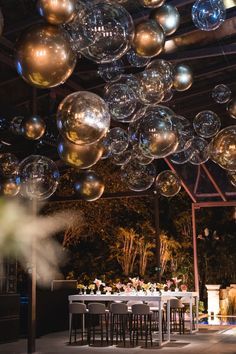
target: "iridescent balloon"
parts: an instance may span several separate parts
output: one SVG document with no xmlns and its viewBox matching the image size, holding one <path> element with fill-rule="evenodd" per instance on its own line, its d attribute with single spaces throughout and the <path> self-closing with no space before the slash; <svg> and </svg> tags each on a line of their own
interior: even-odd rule
<svg viewBox="0 0 236 354">
<path fill-rule="evenodd" d="M 236 171 L 231 171 L 229 172 L 228 173 L 228 177 L 230 182 L 232 186 L 236 187 Z"/>
<path fill-rule="evenodd" d="M 188 89 L 192 86 L 193 82 L 193 74 L 191 69 L 188 65 L 182 64 L 177 64 L 174 69 L 173 84 L 173 88 L 177 91 L 184 91 Z"/>
<path fill-rule="evenodd" d="M 226 103 L 230 100 L 231 92 L 230 88 L 227 86 L 223 84 L 218 84 L 220 85 L 215 86 L 213 90 L 212 91 L 212 97 L 216 103 L 222 104 Z"/>
<path fill-rule="evenodd" d="M 174 69 L 171 63 L 167 61 L 159 59 L 155 59 L 157 60 L 153 60 L 147 67 L 147 69 L 151 69 L 156 71 L 161 77 L 165 92 L 167 90 L 170 90 L 173 84 L 173 79 Z"/>
<path fill-rule="evenodd" d="M 212 137 L 217 134 L 220 129 L 221 125 L 221 123 L 220 119 L 218 115 L 212 111 L 210 111 L 204 110 L 206 111 L 199 112 L 195 117 L 193 121 L 193 126 L 197 135 L 198 135 L 204 138 L 208 138 Z"/>
<path fill-rule="evenodd" d="M 128 134 L 127 133 L 124 129 L 117 127 L 115 127 L 110 130 L 107 135 L 109 140 L 109 148 L 112 154 L 119 154 L 126 150 L 129 144 Z"/>
<path fill-rule="evenodd" d="M 4 177 L 10 177 L 18 174 L 18 167 L 19 162 L 16 156 L 10 153 L 2 153 L 4 154 L 0 154 L 0 175 Z"/>
<path fill-rule="evenodd" d="M 41 138 L 44 134 L 46 129 L 46 124 L 44 120 L 39 116 L 38 116 L 35 115 L 23 120 L 21 126 L 21 132 L 27 139 L 32 140 L 37 140 Z"/>
<path fill-rule="evenodd" d="M 60 157 L 64 162 L 76 168 L 81 169 L 86 169 L 91 167 L 99 161 L 103 154 L 103 147 L 101 142 L 97 142 L 92 144 L 86 145 L 80 145 L 74 144 L 67 140 L 60 137 L 57 149 Z"/>
<path fill-rule="evenodd" d="M 236 98 L 232 98 L 234 99 L 230 100 L 227 106 L 227 110 L 231 118 L 236 119 Z"/>
<path fill-rule="evenodd" d="M 121 167 L 121 177 L 123 181 L 127 186 L 130 189 L 134 191 L 144 191 L 150 188 L 154 182 L 156 175 L 156 169 L 154 164 L 144 165 L 139 164 L 137 160 L 131 159 L 131 160 Z"/>
<path fill-rule="evenodd" d="M 94 201 L 100 198 L 102 195 L 104 191 L 105 187 L 104 183 L 101 177 L 97 175 L 94 171 L 83 171 L 85 172 L 80 172 L 77 176 L 76 181 L 74 185 L 75 192 L 83 199 L 87 201 Z"/>
<path fill-rule="evenodd" d="M 111 159 L 111 162 L 115 165 L 121 166 L 127 163 L 132 157 L 132 151 L 130 150 L 127 150 L 123 151 L 124 152 L 118 154 L 114 154 Z"/>
<path fill-rule="evenodd" d="M 156 8 L 162 6 L 164 4 L 165 0 L 139 0 L 139 3 L 143 6 L 149 8 Z"/>
<path fill-rule="evenodd" d="M 221 24 L 225 21 L 226 15 L 226 11 L 224 6 L 224 2 L 221 0 L 198 0 L 193 4 L 192 11 L 192 19 L 195 26 L 201 30 L 206 31 L 210 31 L 215 30 L 220 27 Z"/>
<path fill-rule="evenodd" d="M 140 56 L 131 48 L 127 53 L 127 55 L 126 53 L 127 59 L 130 65 L 134 67 L 145 67 L 150 62 L 150 58 L 147 58 Z"/>
<path fill-rule="evenodd" d="M 128 50 L 134 35 L 133 21 L 131 15 L 127 12 L 125 8 L 120 5 L 103 1 L 100 1 L 92 6 L 80 16 L 80 22 L 82 25 L 82 29 L 85 35 L 91 40 L 91 44 L 87 48 L 83 48 L 81 52 L 85 57 L 98 63 L 106 63 L 121 58 Z"/>
<path fill-rule="evenodd" d="M 114 81 L 118 80 L 125 70 L 124 67 L 124 62 L 121 60 L 116 60 L 110 63 L 100 64 L 98 67 L 98 75 L 106 82 Z"/>
<path fill-rule="evenodd" d="M 156 184 L 156 188 L 161 195 L 167 197 L 173 197 L 178 194 L 181 188 L 181 182 L 179 178 L 176 173 L 170 170 L 166 170 L 164 171 L 163 171 L 157 176 L 155 184 Z"/>
<path fill-rule="evenodd" d="M 20 162 L 19 168 L 19 173 L 21 180 L 21 186 L 20 193 L 25 197 L 30 199 L 43 200 L 47 199 L 56 191 L 59 181 L 59 177 L 60 177 L 58 169 L 54 161 L 44 156 L 36 155 L 31 155 Z"/>
<path fill-rule="evenodd" d="M 161 102 L 164 96 L 164 86 L 162 80 L 162 78 L 156 69 L 148 69 L 136 75 L 136 76 L 139 81 L 139 97 L 142 103 L 148 105 L 156 105 L 160 102 Z"/>
<path fill-rule="evenodd" d="M 14 197 L 19 193 L 20 189 L 20 178 L 17 176 L 2 180 L 0 183 L 0 192 L 3 196 L 8 197 Z"/>
<path fill-rule="evenodd" d="M 169 4 L 164 4 L 164 5 L 155 10 L 151 13 L 151 18 L 155 20 L 163 29 L 166 35 L 170 35 L 174 33 L 178 28 L 180 23 L 180 15 L 176 7 L 173 6 Z"/>
<path fill-rule="evenodd" d="M 232 125 L 227 127 L 223 129 L 214 137 L 209 146 L 210 158 L 224 169 L 231 171 L 236 171 L 236 125 Z"/>
<path fill-rule="evenodd" d="M 188 161 L 192 164 L 195 165 L 199 165 L 205 162 L 209 159 L 209 149 L 208 142 L 204 139 L 200 137 L 193 137 L 193 138 L 189 140 L 186 144 L 184 151 L 185 156 Z"/>
<path fill-rule="evenodd" d="M 44 17 L 46 21 L 54 25 L 58 25 L 66 23 L 72 21 L 76 13 L 77 7 L 77 0 L 61 0 L 57 1 L 53 0 L 38 0 L 37 3 L 37 8 L 40 15 Z"/>
<path fill-rule="evenodd" d="M 105 135 L 109 128 L 110 124 L 110 117 L 109 110 L 104 100 L 97 95 L 93 93 L 85 91 L 81 91 L 70 94 L 59 105 L 57 113 L 57 125 L 60 132 L 63 136 L 72 142 L 80 145 L 93 143 L 101 139 Z"/>
<path fill-rule="evenodd" d="M 192 127 L 192 125 L 189 120 L 182 116 L 176 115 L 175 115 L 171 117 L 171 121 L 173 126 L 173 129 L 177 131 L 178 133 L 179 138 L 178 139 L 178 145 L 175 151 L 175 153 L 177 153 L 183 151 L 188 140 L 192 138 L 194 134 Z"/>
</svg>

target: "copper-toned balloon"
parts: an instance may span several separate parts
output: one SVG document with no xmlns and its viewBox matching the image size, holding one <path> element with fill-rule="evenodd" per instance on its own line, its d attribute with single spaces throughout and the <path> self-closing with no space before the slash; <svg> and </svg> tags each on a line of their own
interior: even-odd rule
<svg viewBox="0 0 236 354">
<path fill-rule="evenodd" d="M 4 24 L 4 20 L 1 9 L 0 10 L 0 37 L 3 31 Z"/>
<path fill-rule="evenodd" d="M 38 0 L 37 5 L 38 11 L 40 15 L 44 17 L 47 22 L 54 25 L 58 25 L 67 23 L 71 21 L 74 17 L 76 13 L 76 6 L 77 0 Z"/>
<path fill-rule="evenodd" d="M 157 55 L 163 50 L 165 41 L 165 36 L 163 31 L 159 24 L 152 20 L 147 20 L 149 21 L 144 21 L 137 25 L 135 31 L 135 35 L 133 41 L 133 46 L 136 52 L 139 56 L 148 57 L 152 57 Z"/>
<path fill-rule="evenodd" d="M 20 178 L 18 177 L 14 177 L 12 178 L 6 179 L 1 182 L 0 187 L 0 191 L 3 196 L 12 197 L 16 196 L 19 193 L 20 189 Z"/>
<path fill-rule="evenodd" d="M 60 138 L 58 146 L 58 153 L 61 159 L 66 163 L 70 165 L 79 169 L 84 169 L 89 168 L 94 165 L 99 161 L 103 154 L 103 147 L 101 142 L 96 143 L 88 145 L 78 145 L 72 143 L 66 139 Z"/>
<path fill-rule="evenodd" d="M 187 65 L 183 64 L 179 64 L 175 66 L 174 71 L 174 82 L 173 86 L 175 90 L 180 91 L 184 91 L 188 89 L 192 86 L 193 82 L 193 74 L 191 68 Z"/>
<path fill-rule="evenodd" d="M 180 23 L 180 16 L 178 11 L 177 8 L 169 4 L 165 4 L 157 9 L 151 14 L 151 18 L 158 22 L 163 29 L 166 35 L 170 35 L 174 33 L 178 28 Z"/>
<path fill-rule="evenodd" d="M 139 0 L 139 2 L 142 6 L 150 8 L 156 8 L 162 6 L 164 4 L 165 0 Z"/>
<path fill-rule="evenodd" d="M 37 140 L 41 138 L 44 134 L 46 129 L 46 125 L 44 120 L 39 116 L 32 116 L 29 118 L 22 121 L 21 128 L 22 134 L 28 139 L 33 140 Z"/>
<path fill-rule="evenodd" d="M 231 118 L 232 118 L 236 119 L 236 98 L 235 98 L 231 100 L 230 100 L 227 107 L 227 110 Z"/>
<path fill-rule="evenodd" d="M 87 201 L 94 201 L 100 198 L 104 191 L 105 186 L 103 181 L 102 178 L 92 171 L 85 171 L 78 174 L 74 187 L 77 194 L 83 199 Z"/>
<path fill-rule="evenodd" d="M 65 30 L 52 25 L 40 24 L 32 27 L 25 32 L 20 39 L 17 45 L 15 63 L 18 74 L 28 83 L 39 88 L 49 88 L 57 86 L 65 82 L 72 73 L 76 64 L 76 57 L 71 47 L 69 36 Z"/>
</svg>

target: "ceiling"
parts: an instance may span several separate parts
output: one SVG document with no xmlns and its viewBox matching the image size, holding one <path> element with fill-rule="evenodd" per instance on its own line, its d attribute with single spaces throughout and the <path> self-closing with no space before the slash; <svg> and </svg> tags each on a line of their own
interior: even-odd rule
<svg viewBox="0 0 236 354">
<path fill-rule="evenodd" d="M 0 0 L 0 4 L 4 17 L 5 23 L 3 35 L 0 39 L 0 116 L 4 114 L 10 121 L 15 114 L 26 116 L 36 112 L 46 118 L 47 126 L 47 132 L 42 142 L 31 142 L 19 137 L 8 131 L 0 132 L 0 140 L 4 141 L 3 150 L 14 152 L 20 159 L 33 153 L 44 154 L 58 161 L 56 146 L 57 131 L 55 121 L 55 115 L 58 104 L 69 93 L 80 90 L 90 90 L 102 96 L 104 83 L 97 73 L 97 65 L 85 59 L 79 59 L 74 73 L 65 84 L 50 90 L 35 89 L 25 83 L 18 75 L 14 66 L 14 45 L 21 32 L 34 23 L 42 22 L 41 18 L 36 11 L 35 0 Z M 222 127 L 236 123 L 227 113 L 225 105 L 219 105 L 211 98 L 211 92 L 215 85 L 222 83 L 229 86 L 234 95 L 236 95 L 236 0 L 226 0 L 227 18 L 221 27 L 215 31 L 209 32 L 200 31 L 194 27 L 191 17 L 192 0 L 171 0 L 166 2 L 178 7 L 181 17 L 180 29 L 167 39 L 165 50 L 159 57 L 175 62 L 182 62 L 191 66 L 194 74 L 194 83 L 188 91 L 175 93 L 173 98 L 168 104 L 175 112 L 191 120 L 200 110 L 211 109 L 221 117 Z M 182 178 L 183 184 L 191 197 L 193 201 L 226 200 L 236 200 L 236 189 L 228 182 L 227 173 L 210 161 L 200 167 L 187 164 L 182 166 L 172 165 L 167 159 L 165 164 L 161 162 L 160 166 L 176 169 Z M 143 8 L 134 0 L 126 0 L 124 4 L 133 17 L 135 23 L 148 16 L 149 10 Z M 125 62 L 127 73 L 133 73 L 136 69 L 129 67 L 128 62 Z M 59 168 L 67 168 L 61 163 Z"/>
</svg>

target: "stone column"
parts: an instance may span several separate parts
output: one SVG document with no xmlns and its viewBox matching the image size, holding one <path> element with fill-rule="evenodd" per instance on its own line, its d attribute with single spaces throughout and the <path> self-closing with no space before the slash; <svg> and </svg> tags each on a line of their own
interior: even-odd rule
<svg viewBox="0 0 236 354">
<path fill-rule="evenodd" d="M 221 285 L 212 285 L 206 284 L 207 291 L 208 297 L 208 316 L 215 315 L 219 314 L 220 310 L 219 292 L 220 286 Z"/>
</svg>

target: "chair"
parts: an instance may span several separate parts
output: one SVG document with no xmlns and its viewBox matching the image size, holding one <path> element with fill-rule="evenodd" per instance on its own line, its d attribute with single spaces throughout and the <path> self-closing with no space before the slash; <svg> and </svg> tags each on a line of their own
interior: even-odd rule
<svg viewBox="0 0 236 354">
<path fill-rule="evenodd" d="M 148 301 L 147 304 L 150 308 L 151 312 L 153 313 L 152 318 L 153 330 L 158 331 L 159 331 L 159 302 L 157 301 Z M 164 333 L 166 329 L 165 312 L 164 305 L 162 301 L 161 305 L 162 319 L 162 337 L 164 341 Z"/>
<path fill-rule="evenodd" d="M 184 335 L 185 327 L 185 306 L 183 305 L 181 300 L 176 298 L 177 299 L 170 299 L 170 327 L 171 331 L 175 330 L 177 331 L 179 326 L 179 331 L 180 335 L 182 332 Z"/>
<path fill-rule="evenodd" d="M 137 300 L 138 301 L 134 300 L 131 300 L 127 302 L 128 309 L 131 311 L 133 305 L 138 304 L 143 304 L 143 301 Z"/>
<path fill-rule="evenodd" d="M 130 315 L 127 304 L 121 303 L 112 303 L 110 307 L 110 331 L 111 345 L 113 345 L 113 339 L 115 334 L 116 340 L 116 345 L 118 342 L 118 338 L 123 341 L 124 347 L 126 343 L 126 334 L 127 330 L 129 330 L 130 338 L 130 343 L 131 341 L 131 333 L 129 323 Z"/>
<path fill-rule="evenodd" d="M 105 304 L 99 303 L 92 303 L 88 304 L 88 344 L 91 345 L 91 334 L 92 332 L 93 340 L 93 345 L 95 341 L 95 334 L 100 334 L 101 338 L 101 343 L 103 346 L 104 332 L 104 324 L 105 326 L 105 331 L 106 341 L 108 344 L 108 330 L 109 312 L 110 311 L 106 310 Z M 95 328 L 98 325 L 100 327 L 100 331 Z M 98 318 L 98 322 L 97 324 L 97 320 Z"/>
<path fill-rule="evenodd" d="M 143 339 L 143 334 L 145 337 L 145 347 L 147 347 L 148 339 L 149 336 L 151 343 L 152 346 L 152 313 L 149 306 L 145 304 L 136 304 L 132 305 L 132 319 L 131 324 L 132 338 L 133 346 L 136 338 L 136 344 L 138 344 L 139 340 L 139 338 Z"/>
<path fill-rule="evenodd" d="M 73 303 L 69 304 L 69 343 L 71 344 L 72 331 L 74 327 L 74 340 L 76 343 L 77 325 L 77 318 L 79 317 L 84 321 L 86 313 L 87 313 L 86 305 L 82 303 Z M 83 344 L 84 333 L 83 332 L 83 326 L 81 323 L 81 340 Z"/>
</svg>

